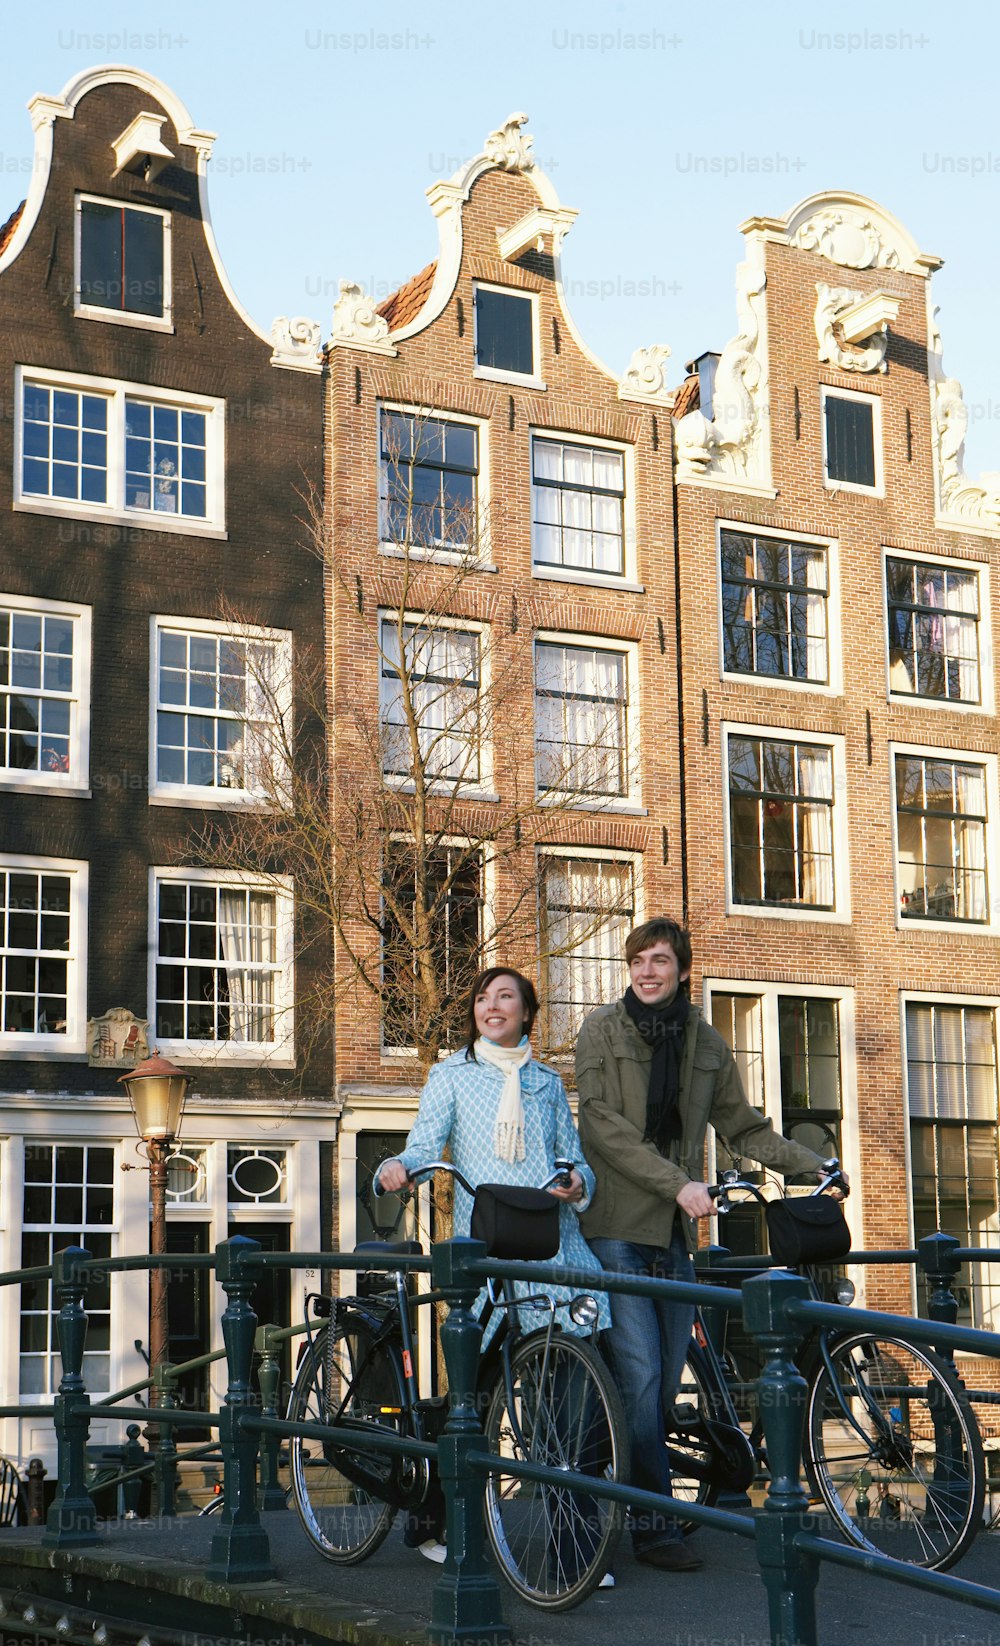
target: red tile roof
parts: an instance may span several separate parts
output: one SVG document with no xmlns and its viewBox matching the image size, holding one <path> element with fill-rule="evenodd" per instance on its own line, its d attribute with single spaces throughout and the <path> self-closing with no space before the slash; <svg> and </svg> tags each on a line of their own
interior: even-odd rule
<svg viewBox="0 0 1000 1646">
<path fill-rule="evenodd" d="M 20 205 L 0 228 L 0 255 L 5 250 L 12 239 L 22 215 L 26 202 L 22 201 Z"/>
<path fill-rule="evenodd" d="M 700 407 L 700 379 L 696 373 L 685 379 L 677 391 L 672 411 L 672 415 L 675 420 Z"/>
<path fill-rule="evenodd" d="M 390 332 L 400 329 L 414 320 L 423 307 L 433 282 L 437 266 L 436 261 L 429 264 L 391 295 L 379 306 L 377 312 L 388 321 Z"/>
</svg>

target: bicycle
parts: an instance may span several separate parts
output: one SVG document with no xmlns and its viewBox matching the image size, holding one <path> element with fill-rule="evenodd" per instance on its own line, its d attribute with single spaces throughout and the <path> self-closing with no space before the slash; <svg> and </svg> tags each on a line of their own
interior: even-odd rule
<svg viewBox="0 0 1000 1646">
<path fill-rule="evenodd" d="M 962 1386 L 938 1354 L 899 1335 L 820 1327 L 810 1333 L 795 1359 L 808 1384 L 802 1458 L 811 1495 L 825 1506 L 839 1534 L 858 1547 L 937 1571 L 951 1567 L 971 1545 L 982 1521 L 986 1466 L 978 1425 Z M 668 1427 L 667 1442 L 675 1495 L 686 1501 L 714 1504 L 723 1490 L 745 1492 L 767 1462 L 761 1421 L 753 1418 L 745 1433 L 732 1395 L 737 1379 L 730 1355 L 716 1344 L 703 1308 L 698 1308 L 683 1381 Z M 710 1191 L 725 1216 L 732 1192 L 744 1189 L 765 1205 L 760 1189 L 731 1170 Z M 839 1162 L 827 1161 L 827 1176 L 813 1194 L 839 1183 Z M 805 1270 L 815 1297 L 821 1290 L 817 1272 Z M 739 1283 L 748 1271 L 730 1270 L 731 1283 Z M 849 1281 L 840 1291 L 854 1297 Z M 750 1272 L 770 1266 L 766 1259 Z"/>
<path fill-rule="evenodd" d="M 627 1479 L 627 1429 L 617 1389 L 598 1351 L 580 1336 L 557 1329 L 555 1303 L 543 1294 L 515 1301 L 512 1282 L 488 1283 L 483 1327 L 499 1312 L 498 1327 L 480 1362 L 479 1398 L 485 1415 L 483 1444 L 492 1455 L 613 1479 Z M 410 1295 L 403 1269 L 359 1274 L 358 1295 L 337 1299 L 310 1293 L 306 1304 L 323 1323 L 304 1346 L 288 1406 L 289 1419 L 431 1439 L 445 1416 L 441 1403 L 418 1398 L 410 1310 L 436 1300 L 436 1294 Z M 623 1506 L 554 1486 L 533 1484 L 500 1470 L 487 1476 L 484 1498 L 487 1540 L 504 1579 L 528 1603 L 553 1611 L 574 1607 L 598 1586 L 608 1569 L 624 1523 Z M 292 1498 L 308 1538 L 326 1560 L 350 1565 L 370 1557 L 385 1539 L 399 1510 L 418 1512 L 427 1501 L 431 1477 L 426 1460 L 356 1449 L 329 1441 L 318 1452 L 294 1435 L 289 1442 Z M 419 1241 L 362 1242 L 357 1253 L 420 1254 Z M 595 1300 L 583 1293 L 566 1305 L 578 1324 L 596 1318 Z M 525 1333 L 517 1311 L 533 1305 L 548 1310 L 547 1325 Z M 433 1162 L 411 1175 L 411 1182 L 436 1170 L 449 1171 L 470 1195 L 475 1192 L 450 1162 Z M 558 1161 L 544 1189 L 572 1170 L 572 1162 Z"/>
</svg>

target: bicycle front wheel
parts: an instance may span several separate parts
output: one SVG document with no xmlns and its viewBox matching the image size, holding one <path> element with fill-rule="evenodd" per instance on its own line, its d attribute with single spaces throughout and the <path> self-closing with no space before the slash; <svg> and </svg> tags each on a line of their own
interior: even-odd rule
<svg viewBox="0 0 1000 1646">
<path fill-rule="evenodd" d="M 874 1336 L 858 1332 L 830 1342 L 830 1366 L 821 1363 L 808 1389 L 806 1471 L 844 1537 L 859 1547 L 933 1570 L 947 1569 L 969 1548 L 982 1522 L 985 1481 L 983 1449 L 976 1421 L 958 1382 L 935 1353 L 896 1337 Z"/>
<path fill-rule="evenodd" d="M 558 1333 L 526 1339 L 511 1356 L 510 1389 L 502 1371 L 494 1388 L 486 1424 L 486 1448 L 494 1455 L 589 1475 L 597 1479 L 626 1480 L 628 1465 L 627 1432 L 620 1397 L 609 1372 L 597 1351 L 572 1333 Z M 525 1601 L 552 1611 L 572 1608 L 590 1594 L 607 1572 L 624 1523 L 624 1506 L 583 1491 L 524 1480 L 501 1470 L 488 1476 L 485 1499 L 487 1536 L 504 1578 Z"/>
<path fill-rule="evenodd" d="M 348 1318 L 331 1329 L 325 1326 L 302 1356 L 289 1402 L 288 1420 L 332 1424 L 376 1424 L 399 1431 L 402 1426 L 403 1400 L 398 1371 L 385 1345 L 376 1344 L 365 1322 Z M 384 1540 L 394 1520 L 395 1508 L 359 1482 L 346 1449 L 311 1438 L 290 1437 L 290 1469 L 293 1500 L 306 1534 L 323 1558 L 342 1564 L 356 1564 L 371 1555 Z M 366 1471 L 389 1470 L 392 1464 L 386 1454 L 358 1451 Z"/>
</svg>

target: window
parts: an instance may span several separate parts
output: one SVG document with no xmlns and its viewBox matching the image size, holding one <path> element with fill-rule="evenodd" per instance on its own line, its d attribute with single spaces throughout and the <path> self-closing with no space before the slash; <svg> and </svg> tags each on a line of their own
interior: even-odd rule
<svg viewBox="0 0 1000 1646">
<path fill-rule="evenodd" d="M 217 800 L 227 803 L 261 796 L 277 805 L 285 790 L 284 721 L 290 711 L 291 636 L 283 632 L 243 629 L 194 620 L 153 619 L 153 667 L 152 700 L 155 706 L 152 757 L 154 795 L 166 798 Z"/>
<path fill-rule="evenodd" d="M 183 1050 L 188 1057 L 214 1052 L 232 1059 L 291 1059 L 292 919 L 290 883 L 258 885 L 241 876 L 179 870 L 153 870 L 153 920 L 151 950 L 151 1012 L 159 1045 Z"/>
<path fill-rule="evenodd" d="M 45 512 L 114 517 L 136 521 L 154 529 L 221 529 L 224 519 L 223 460 L 224 404 L 193 395 L 181 397 L 140 385 L 115 384 L 103 378 L 72 378 L 62 373 L 35 373 L 19 367 L 20 445 L 16 477 L 16 506 Z"/>
<path fill-rule="evenodd" d="M 424 415 L 382 409 L 380 416 L 380 534 L 382 541 L 409 549 L 443 549 L 455 551 L 475 547 L 479 534 L 477 484 L 479 469 L 479 428 Z"/>
<path fill-rule="evenodd" d="M 85 196 L 77 196 L 77 272 L 76 311 L 86 317 L 137 324 L 153 321 L 163 324 L 170 321 L 169 264 L 170 217 L 164 211 Z"/>
<path fill-rule="evenodd" d="M 575 794 L 601 800 L 628 799 L 631 787 L 629 742 L 630 674 L 634 672 L 635 653 L 584 643 L 565 643 L 554 638 L 539 638 L 535 650 L 536 771 L 538 791 Z"/>
<path fill-rule="evenodd" d="M 482 678 L 481 633 L 437 622 L 426 627 L 385 614 L 380 623 L 381 712 L 383 731 L 383 771 L 388 775 L 409 779 L 414 775 L 415 756 L 407 714 L 408 707 L 417 721 L 418 756 L 425 779 L 476 785 L 481 780 L 480 717 Z"/>
<path fill-rule="evenodd" d="M 230 1204 L 245 1204 L 284 1203 L 287 1199 L 287 1151 L 283 1149 L 271 1149 L 234 1145 L 227 1147 L 227 1169 Z"/>
<path fill-rule="evenodd" d="M 824 421 L 825 482 L 827 486 L 864 491 L 882 491 L 880 449 L 881 436 L 881 409 L 878 397 L 837 392 L 823 388 L 822 392 Z"/>
<path fill-rule="evenodd" d="M 905 1005 L 905 1049 L 910 1135 L 912 1211 L 915 1241 L 938 1230 L 951 1234 L 965 1247 L 996 1245 L 1000 1202 L 998 1195 L 998 1098 L 996 1016 L 993 1006 L 908 1001 Z M 961 1269 L 955 1289 L 960 1302 L 959 1323 L 995 1329 L 995 1293 L 987 1265 L 971 1265 Z M 926 1285 L 918 1269 L 918 1286 Z"/>
<path fill-rule="evenodd" d="M 0 599 L 0 785 L 77 791 L 88 786 L 89 769 L 90 609 L 4 595 Z"/>
<path fill-rule="evenodd" d="M 901 919 L 912 919 L 986 922 L 989 918 L 987 847 L 987 767 L 983 764 L 931 754 L 896 753 L 894 757 L 898 881 Z"/>
<path fill-rule="evenodd" d="M 829 683 L 828 617 L 829 575 L 827 547 L 723 528 L 721 536 L 723 667 L 726 672 L 762 675 L 823 685 Z"/>
<path fill-rule="evenodd" d="M 535 371 L 535 326 L 534 301 L 531 295 L 477 284 L 474 289 L 476 360 L 479 375 L 508 374 L 532 378 Z"/>
<path fill-rule="evenodd" d="M 386 1050 L 403 1050 L 416 1044 L 415 1021 L 422 1008 L 415 973 L 418 946 L 408 917 L 415 903 L 418 860 L 427 877 L 426 906 L 430 914 L 432 964 L 440 984 L 444 1010 L 448 1013 L 446 1042 L 462 1027 L 460 1020 L 464 1003 L 481 962 L 483 887 L 483 854 L 458 843 L 437 844 L 419 855 L 408 840 L 389 841 L 382 873 L 388 899 L 384 909 L 382 957 L 382 1040 Z"/>
<path fill-rule="evenodd" d="M 942 562 L 916 561 L 887 555 L 886 578 L 890 692 L 894 695 L 915 696 L 955 703 L 979 704 L 982 699 L 979 653 L 980 574 L 977 568 L 962 569 Z"/>
<path fill-rule="evenodd" d="M 111 1227 L 114 1223 L 114 1149 L 100 1146 L 25 1143 L 21 1262 L 23 1268 L 50 1265 L 56 1252 L 77 1244 L 97 1258 L 111 1257 Z M 60 1302 L 53 1294 L 53 1281 L 37 1276 L 21 1283 L 20 1342 L 20 1395 L 50 1397 L 58 1391 L 62 1373 L 57 1327 Z M 87 1315 L 86 1349 L 81 1370 L 88 1392 L 110 1391 L 111 1329 L 109 1280 L 102 1274 L 91 1281 L 83 1300 Z"/>
<path fill-rule="evenodd" d="M 533 475 L 532 544 L 535 567 L 561 567 L 620 577 L 625 573 L 624 536 L 625 457 L 622 451 L 534 436 L 532 443 Z"/>
<path fill-rule="evenodd" d="M 634 866 L 630 860 L 565 856 L 545 852 L 540 858 L 540 953 L 542 961 L 543 1041 L 550 1052 L 570 1053 L 584 1015 L 592 1009 L 621 995 L 627 982 L 624 954 L 625 937 L 635 922 Z"/>
<path fill-rule="evenodd" d="M 86 905 L 87 865 L 55 859 L 2 857 L 0 865 L 0 1047 L 14 1056 L 41 1050 L 51 1055 L 81 1052 L 85 1047 Z"/>
<path fill-rule="evenodd" d="M 727 742 L 732 903 L 831 910 L 835 907 L 834 848 L 834 749 L 831 745 L 729 732 Z"/>
</svg>

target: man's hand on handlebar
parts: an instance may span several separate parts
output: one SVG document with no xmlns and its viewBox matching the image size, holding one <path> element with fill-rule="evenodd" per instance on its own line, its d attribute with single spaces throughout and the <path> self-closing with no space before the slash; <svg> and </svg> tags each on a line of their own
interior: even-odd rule
<svg viewBox="0 0 1000 1646">
<path fill-rule="evenodd" d="M 706 1183 L 690 1181 L 676 1194 L 676 1202 L 688 1216 L 698 1219 L 713 1215 L 716 1209 Z"/>
</svg>

